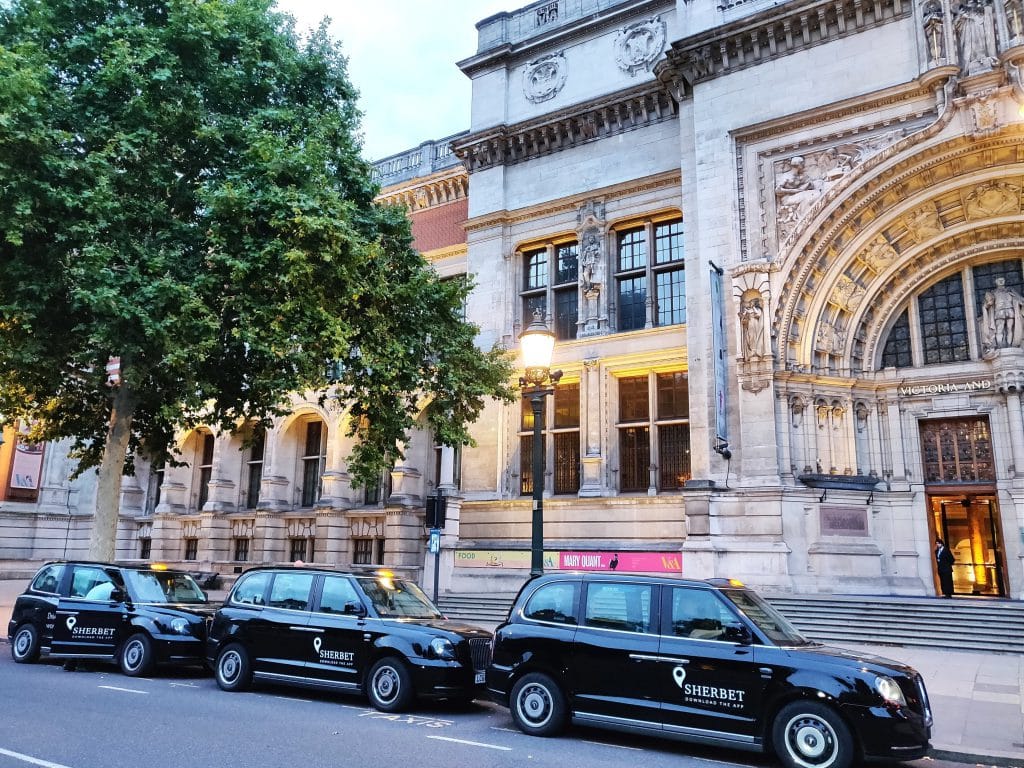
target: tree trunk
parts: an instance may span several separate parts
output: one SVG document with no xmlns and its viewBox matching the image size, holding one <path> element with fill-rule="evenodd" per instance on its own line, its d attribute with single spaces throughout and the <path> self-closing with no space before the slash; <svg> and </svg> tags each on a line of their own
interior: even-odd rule
<svg viewBox="0 0 1024 768">
<path fill-rule="evenodd" d="M 98 471 L 95 515 L 90 537 L 89 559 L 112 562 L 116 557 L 116 540 L 121 486 L 136 402 L 128 385 L 123 383 L 115 389 L 107 435 L 102 459 Z"/>
</svg>

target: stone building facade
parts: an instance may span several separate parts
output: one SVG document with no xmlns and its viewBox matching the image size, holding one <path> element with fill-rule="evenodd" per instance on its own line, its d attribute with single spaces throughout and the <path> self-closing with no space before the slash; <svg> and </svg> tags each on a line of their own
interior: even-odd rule
<svg viewBox="0 0 1024 768">
<path fill-rule="evenodd" d="M 532 477 L 532 416 L 520 405 L 491 405 L 474 428 L 475 445 L 458 452 L 436 449 L 427 433 L 410 435 L 408 459 L 373 491 L 352 488 L 344 471 L 341 412 L 322 412 L 305 399 L 266 438 L 260 463 L 238 449 L 238 438 L 198 432 L 181 438 L 190 469 L 167 471 L 148 488 L 128 486 L 122 521 L 126 555 L 189 556 L 237 568 L 242 545 L 248 562 L 302 558 L 345 565 L 382 562 L 430 579 L 433 559 L 424 556 L 423 499 L 442 487 L 449 500 L 438 574 L 446 591 L 510 591 L 528 572 L 533 486 L 545 486 L 546 566 L 734 577 L 771 590 L 931 595 L 938 592 L 932 552 L 935 536 L 945 537 L 956 556 L 956 593 L 1024 597 L 1024 223 L 1023 0 L 879 0 L 871 5 L 854 0 L 546 0 L 478 22 L 478 51 L 458 64 L 473 84 L 470 130 L 377 163 L 383 198 L 408 204 L 418 245 L 444 276 L 474 280 L 466 315 L 481 327 L 480 343 L 518 349 L 518 336 L 539 310 L 557 334 L 554 366 L 564 374 L 546 405 L 545 476 Z M 59 541 L 65 492 L 43 487 L 34 513 L 47 540 Z M 0 502 L 0 526 L 18 511 Z"/>
</svg>

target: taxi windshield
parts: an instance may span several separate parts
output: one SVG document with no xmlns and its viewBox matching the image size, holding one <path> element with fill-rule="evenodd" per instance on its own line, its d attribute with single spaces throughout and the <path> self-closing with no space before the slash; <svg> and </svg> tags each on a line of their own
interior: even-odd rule
<svg viewBox="0 0 1024 768">
<path fill-rule="evenodd" d="M 359 578 L 360 585 L 380 617 L 428 619 L 443 618 L 438 610 L 415 584 L 387 577 Z"/>
<path fill-rule="evenodd" d="M 721 589 L 722 594 L 735 604 L 746 617 L 751 621 L 774 643 L 781 646 L 793 646 L 814 644 L 802 635 L 787 619 L 760 596 L 748 589 L 736 589 Z"/>
<path fill-rule="evenodd" d="M 181 604 L 186 603 L 198 604 L 207 602 L 205 595 L 189 574 L 165 571 L 125 571 L 127 587 L 134 600 L 145 603 Z"/>
</svg>

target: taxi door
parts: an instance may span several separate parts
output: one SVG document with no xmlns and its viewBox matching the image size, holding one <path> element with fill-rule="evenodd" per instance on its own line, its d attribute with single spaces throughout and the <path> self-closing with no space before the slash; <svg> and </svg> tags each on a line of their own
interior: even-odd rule
<svg viewBox="0 0 1024 768">
<path fill-rule="evenodd" d="M 582 615 L 572 647 L 571 674 L 573 693 L 572 711 L 598 721 L 631 721 L 656 724 L 659 718 L 659 699 L 657 681 L 659 641 L 656 622 L 658 585 L 594 580 L 586 584 Z"/>
<path fill-rule="evenodd" d="M 297 572 L 276 572 L 273 577 L 266 603 L 260 611 L 246 622 L 245 630 L 252 650 L 253 671 L 271 677 L 293 678 L 305 676 L 306 647 L 310 640 L 309 619 L 310 598 L 315 575 L 311 573 Z"/>
<path fill-rule="evenodd" d="M 128 626 L 125 602 L 110 599 L 116 589 L 123 593 L 124 587 L 116 570 L 108 569 L 93 565 L 74 565 L 67 594 L 60 597 L 57 607 L 50 653 L 55 656 L 89 656 L 105 658 L 113 658 Z"/>
<path fill-rule="evenodd" d="M 770 669 L 762 669 L 757 665 L 754 646 L 736 641 L 736 630 L 743 625 L 740 618 L 714 589 L 691 586 L 668 586 L 663 589 L 659 677 L 663 726 L 666 731 L 699 735 L 713 732 L 746 741 L 754 740 L 757 717 L 772 673 Z"/>
<path fill-rule="evenodd" d="M 359 689 L 359 680 L 366 668 L 367 649 L 373 645 L 363 637 L 367 635 L 366 609 L 351 578 L 343 575 L 325 575 L 316 604 L 310 617 L 309 632 L 305 648 L 308 675 L 329 685 L 345 689 Z"/>
</svg>

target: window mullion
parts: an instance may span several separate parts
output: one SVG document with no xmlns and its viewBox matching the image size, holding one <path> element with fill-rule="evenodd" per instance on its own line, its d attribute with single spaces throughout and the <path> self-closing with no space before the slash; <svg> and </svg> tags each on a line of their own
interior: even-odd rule
<svg viewBox="0 0 1024 768">
<path fill-rule="evenodd" d="M 647 376 L 648 384 L 648 411 L 647 416 L 649 451 L 650 460 L 649 465 L 649 481 L 648 494 L 652 493 L 657 487 L 657 469 L 660 459 L 658 453 L 656 419 L 657 395 L 657 375 L 652 373 Z M 648 263 L 650 265 L 651 259 L 649 254 Z"/>
<path fill-rule="evenodd" d="M 653 269 L 655 258 L 654 223 L 648 220 L 644 225 L 644 234 L 646 242 L 646 259 L 645 272 L 647 287 L 645 301 L 645 329 L 654 328 L 657 302 L 656 291 L 656 284 Z"/>
</svg>

